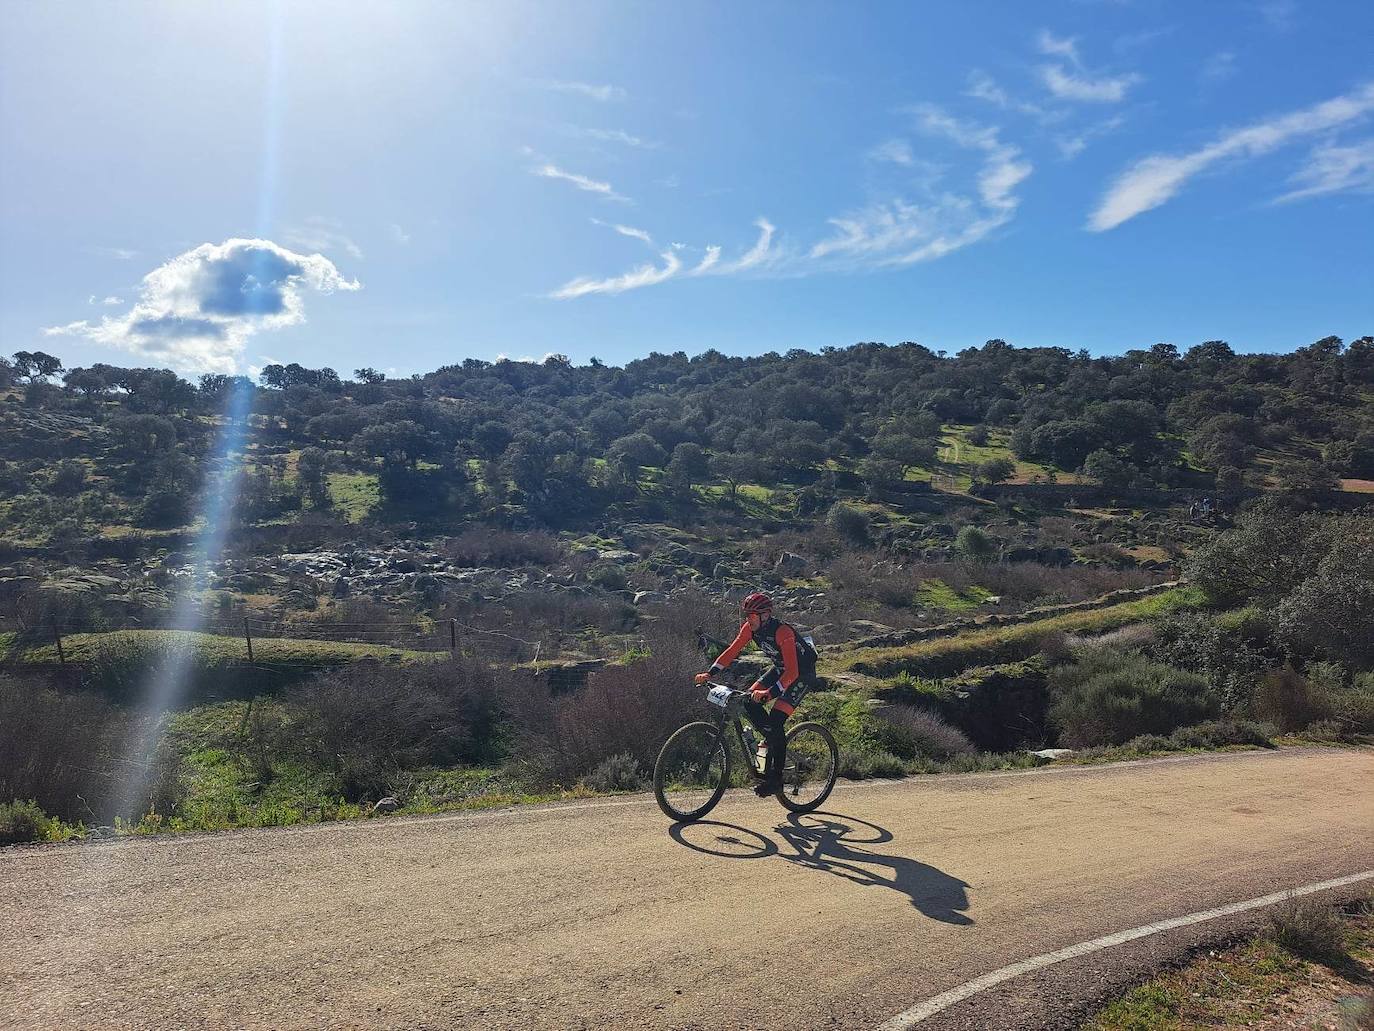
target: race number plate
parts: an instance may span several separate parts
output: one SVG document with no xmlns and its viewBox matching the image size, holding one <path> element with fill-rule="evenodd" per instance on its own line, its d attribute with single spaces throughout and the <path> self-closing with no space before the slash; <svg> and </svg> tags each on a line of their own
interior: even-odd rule
<svg viewBox="0 0 1374 1031">
<path fill-rule="evenodd" d="M 708 691 L 708 699 L 711 703 L 724 708 L 728 707 L 730 699 L 732 693 L 730 688 L 724 685 L 715 685 Z"/>
</svg>

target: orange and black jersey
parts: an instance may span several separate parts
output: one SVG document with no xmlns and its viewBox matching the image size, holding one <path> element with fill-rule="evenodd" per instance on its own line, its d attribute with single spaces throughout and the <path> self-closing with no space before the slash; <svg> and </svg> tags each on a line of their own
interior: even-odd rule
<svg viewBox="0 0 1374 1031">
<path fill-rule="evenodd" d="M 790 696 L 803 678 L 811 678 L 814 674 L 817 655 L 813 647 L 789 624 L 771 617 L 754 632 L 747 619 L 742 625 L 735 639 L 717 659 L 711 668 L 713 674 L 723 671 L 731 665 L 752 639 L 772 662 L 772 668 L 758 680 L 786 713 L 796 705 L 783 695 Z"/>
</svg>

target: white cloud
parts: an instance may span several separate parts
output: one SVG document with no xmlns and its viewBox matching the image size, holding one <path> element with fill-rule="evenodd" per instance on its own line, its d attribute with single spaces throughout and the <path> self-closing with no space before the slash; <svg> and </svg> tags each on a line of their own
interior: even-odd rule
<svg viewBox="0 0 1374 1031">
<path fill-rule="evenodd" d="M 648 263 L 621 275 L 602 279 L 580 277 L 570 281 L 549 295 L 552 299 L 570 299 L 595 294 L 615 294 L 663 282 L 675 276 L 681 269 L 682 263 L 677 253 L 678 247 L 674 246 L 661 254 L 664 263 L 661 268 Z"/>
<path fill-rule="evenodd" d="M 1125 117 L 1118 115 L 1086 127 L 1076 133 L 1056 135 L 1054 142 L 1065 160 L 1071 160 L 1083 151 L 1093 138 L 1112 132 L 1125 123 Z"/>
<path fill-rule="evenodd" d="M 609 182 L 595 180 L 582 175 L 566 171 L 551 163 L 545 163 L 530 170 L 536 176 L 569 182 L 581 190 L 598 194 L 609 200 L 628 201 L 628 198 L 622 196 L 615 191 Z"/>
<path fill-rule="evenodd" d="M 1325 144 L 1313 150 L 1306 164 L 1289 179 L 1298 188 L 1276 199 L 1280 203 L 1341 192 L 1374 192 L 1374 137 L 1348 145 Z"/>
<path fill-rule="evenodd" d="M 303 224 L 285 229 L 282 239 L 293 246 L 316 252 L 343 251 L 353 258 L 363 260 L 362 248 L 344 232 L 344 227 L 339 220 L 323 216 L 310 216 Z"/>
<path fill-rule="evenodd" d="M 701 275 L 712 269 L 718 264 L 723 249 L 717 245 L 711 245 L 706 248 L 705 254 L 700 263 L 691 270 L 690 275 Z"/>
<path fill-rule="evenodd" d="M 138 257 L 139 251 L 132 249 L 118 247 L 92 246 L 84 249 L 89 253 L 125 261 Z"/>
<path fill-rule="evenodd" d="M 1047 65 L 1040 68 L 1042 81 L 1052 94 L 1061 99 L 1099 103 L 1113 103 L 1122 101 L 1130 87 L 1141 81 L 1141 77 L 1134 73 L 1096 78 L 1067 71 L 1060 65 Z"/>
<path fill-rule="evenodd" d="M 867 155 L 870 160 L 888 162 L 909 167 L 914 164 L 914 155 L 910 144 L 905 140 L 894 138 L 872 148 Z"/>
<path fill-rule="evenodd" d="M 399 224 L 394 223 L 390 223 L 388 227 L 392 237 L 393 241 L 400 245 L 408 245 L 411 241 L 411 235 L 405 232 Z"/>
<path fill-rule="evenodd" d="M 1049 30 L 1041 29 L 1037 35 L 1036 40 L 1037 49 L 1044 55 L 1066 59 L 1077 65 L 1081 63 L 1077 48 L 1077 38 L 1063 38 L 1057 37 Z"/>
<path fill-rule="evenodd" d="M 646 139 L 618 129 L 611 129 L 589 128 L 570 125 L 565 127 L 566 131 L 572 135 L 604 142 L 617 143 L 626 146 L 639 149 L 657 149 L 662 145 L 658 142 Z"/>
<path fill-rule="evenodd" d="M 651 246 L 653 245 L 653 240 L 647 231 L 622 224 L 608 223 L 593 217 L 590 221 L 594 224 L 611 229 L 623 236 L 639 240 Z"/>
<path fill-rule="evenodd" d="M 777 228 L 765 218 L 759 217 L 754 224 L 759 230 L 759 235 L 753 247 L 739 259 L 728 266 L 728 271 L 733 272 L 744 271 L 762 266 L 770 260 L 772 241 Z"/>
<path fill-rule="evenodd" d="M 1183 155 L 1150 155 L 1136 162 L 1113 182 L 1089 219 L 1088 228 L 1096 232 L 1111 229 L 1140 214 L 1165 203 L 1178 193 L 1189 179 L 1223 160 L 1259 156 L 1270 152 L 1295 139 L 1336 128 L 1354 121 L 1374 110 L 1374 81 L 1350 92 L 1301 110 L 1223 134 L 1207 146 Z"/>
<path fill-rule="evenodd" d="M 97 323 L 83 320 L 43 329 L 44 334 L 80 336 L 100 344 L 120 348 L 188 372 L 235 372 L 247 339 L 258 333 L 305 322 L 303 291 L 309 289 L 324 293 L 359 290 L 359 282 L 346 279 L 327 257 L 295 253 L 269 240 L 233 238 L 221 244 L 205 244 L 177 256 L 143 277 L 137 302 L 127 314 L 116 317 L 106 315 Z"/>
<path fill-rule="evenodd" d="M 565 81 L 545 80 L 537 84 L 552 91 L 577 94 L 602 102 L 625 100 L 627 93 L 622 87 L 606 84 L 593 84 L 577 81 Z"/>
<path fill-rule="evenodd" d="M 108 295 L 102 299 L 100 303 L 105 306 L 117 306 L 125 303 L 123 299 L 114 295 Z"/>
</svg>

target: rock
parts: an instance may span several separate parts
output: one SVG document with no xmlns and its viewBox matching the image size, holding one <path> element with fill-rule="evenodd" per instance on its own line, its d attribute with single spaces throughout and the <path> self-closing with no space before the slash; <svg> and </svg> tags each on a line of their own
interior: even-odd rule
<svg viewBox="0 0 1374 1031">
<path fill-rule="evenodd" d="M 596 553 L 599 560 L 616 563 L 631 563 L 637 561 L 639 557 L 635 552 L 623 549 L 607 549 Z"/>
<path fill-rule="evenodd" d="M 1035 751 L 1030 751 L 1029 754 L 1043 760 L 1052 761 L 1068 757 L 1075 754 L 1075 750 L 1064 748 L 1048 748 Z"/>
<path fill-rule="evenodd" d="M 779 557 L 774 567 L 775 571 L 785 576 L 796 577 L 804 575 L 810 567 L 808 560 L 801 556 L 784 550 Z"/>
<path fill-rule="evenodd" d="M 393 812 L 400 808 L 400 803 L 395 797 L 387 796 L 377 801 L 371 811 L 374 814 L 388 814 Z"/>
<path fill-rule="evenodd" d="M 662 592 L 656 591 L 637 591 L 632 598 L 633 604 L 637 606 L 651 604 L 662 604 L 668 602 L 668 596 Z"/>
<path fill-rule="evenodd" d="M 893 628 L 875 621 L 863 619 L 850 621 L 849 626 L 850 630 L 866 635 L 875 634 L 893 633 Z"/>
</svg>

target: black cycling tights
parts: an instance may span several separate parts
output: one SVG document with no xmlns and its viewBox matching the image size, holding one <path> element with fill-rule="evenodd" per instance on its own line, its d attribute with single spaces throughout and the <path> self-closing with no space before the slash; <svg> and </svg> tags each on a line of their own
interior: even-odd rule
<svg viewBox="0 0 1374 1031">
<path fill-rule="evenodd" d="M 744 711 L 751 724 L 763 734 L 768 745 L 768 753 L 765 772 L 765 776 L 780 776 L 785 761 L 786 741 L 785 724 L 789 716 L 775 708 L 769 710 L 752 700 L 744 703 Z"/>
</svg>

